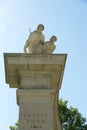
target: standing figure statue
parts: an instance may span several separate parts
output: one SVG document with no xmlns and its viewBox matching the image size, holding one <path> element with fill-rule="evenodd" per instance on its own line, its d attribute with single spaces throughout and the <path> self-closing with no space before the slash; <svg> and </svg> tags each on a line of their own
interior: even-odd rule
<svg viewBox="0 0 87 130">
<path fill-rule="evenodd" d="M 34 31 L 30 33 L 30 34 L 24 46 L 24 51 L 26 54 L 27 50 L 26 50 L 28 47 L 28 53 L 30 53 L 37 54 L 35 53 L 40 54 L 42 52 L 43 48 L 43 44 L 45 40 L 45 38 L 43 34 L 42 33 L 43 29 L 44 31 L 44 25 L 40 24 L 37 26 L 37 30 Z"/>
</svg>

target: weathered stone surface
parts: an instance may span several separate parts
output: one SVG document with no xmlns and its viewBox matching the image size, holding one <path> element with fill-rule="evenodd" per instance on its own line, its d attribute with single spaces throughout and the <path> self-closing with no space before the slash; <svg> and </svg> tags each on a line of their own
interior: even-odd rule
<svg viewBox="0 0 87 130">
<path fill-rule="evenodd" d="M 59 89 L 60 89 L 63 76 L 66 59 L 67 55 L 65 54 L 59 54 L 41 55 L 21 54 L 6 53 L 4 54 L 5 64 L 5 69 L 6 79 L 6 83 L 8 83 L 11 88 L 18 88 L 17 91 L 17 103 L 19 106 L 19 130 L 61 130 L 61 127 L 58 114 L 58 101 Z"/>
<path fill-rule="evenodd" d="M 5 62 L 6 83 L 9 83 L 10 87 L 17 88 L 24 88 L 22 87 L 28 88 L 35 87 L 33 88 L 43 87 L 52 88 L 52 87 L 56 88 L 58 86 L 60 89 L 61 85 L 61 80 L 63 76 L 64 68 L 67 54 L 60 54 L 42 55 L 38 55 L 24 54 L 6 53 L 4 54 Z"/>
<path fill-rule="evenodd" d="M 37 129 L 35 130 L 39 129 L 42 130 L 46 129 L 46 130 L 48 129 L 53 130 L 54 128 L 54 122 L 55 124 L 54 120 L 53 105 L 54 95 L 55 91 L 53 90 L 25 90 L 20 89 L 18 90 L 17 91 L 18 103 L 20 107 L 19 124 L 20 124 L 19 126 L 19 130 L 24 130 L 22 129 L 26 130 L 30 129 L 34 130 Z"/>
</svg>

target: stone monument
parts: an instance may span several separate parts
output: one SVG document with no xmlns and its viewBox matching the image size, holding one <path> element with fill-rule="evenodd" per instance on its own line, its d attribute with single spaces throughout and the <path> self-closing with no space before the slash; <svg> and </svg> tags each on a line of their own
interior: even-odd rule
<svg viewBox="0 0 87 130">
<path fill-rule="evenodd" d="M 25 53 L 4 53 L 5 67 L 6 84 L 7 82 L 11 88 L 17 88 L 16 94 L 17 96 L 17 103 L 19 106 L 19 126 L 18 130 L 62 130 L 59 118 L 58 111 L 58 105 L 59 89 L 60 91 L 63 76 L 65 64 L 67 56 L 67 54 L 51 54 L 54 50 L 53 42 L 58 39 L 54 36 L 52 36 L 52 37 L 49 42 L 45 42 L 44 40 L 39 40 L 36 35 L 36 39 L 34 35 L 35 41 L 31 42 L 30 37 L 26 42 L 24 49 Z M 26 49 L 28 46 L 28 54 L 26 50 Z M 44 39 L 44 37 L 42 34 L 42 39 Z M 39 27 L 43 27 L 44 26 L 40 25 Z M 50 46 L 51 43 L 53 46 L 51 47 Z M 34 48 L 35 43 L 36 47 Z M 43 30 L 43 28 L 39 29 Z M 29 44 L 33 44 L 33 46 L 31 45 Z"/>
</svg>

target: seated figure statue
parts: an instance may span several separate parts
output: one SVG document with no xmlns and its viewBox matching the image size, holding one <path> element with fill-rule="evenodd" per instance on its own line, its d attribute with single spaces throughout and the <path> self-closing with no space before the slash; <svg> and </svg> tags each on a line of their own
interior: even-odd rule
<svg viewBox="0 0 87 130">
<path fill-rule="evenodd" d="M 49 41 L 44 42 L 43 47 L 44 45 L 43 49 L 44 47 L 43 52 L 45 54 L 50 54 L 55 50 L 56 46 L 54 44 L 55 40 L 56 42 L 57 40 L 56 36 L 52 36 Z"/>
<path fill-rule="evenodd" d="M 26 50 L 28 47 L 28 53 L 30 53 L 37 54 L 35 53 L 39 54 L 42 53 L 43 48 L 43 44 L 45 40 L 45 38 L 43 34 L 42 33 L 43 29 L 44 31 L 44 25 L 40 24 L 37 26 L 37 30 L 34 31 L 30 33 L 30 34 L 24 46 L 24 51 L 26 54 L 27 50 Z"/>
</svg>

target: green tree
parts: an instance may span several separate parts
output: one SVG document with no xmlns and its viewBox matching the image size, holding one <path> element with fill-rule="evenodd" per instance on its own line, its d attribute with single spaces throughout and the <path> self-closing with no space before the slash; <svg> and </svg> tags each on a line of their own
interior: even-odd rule
<svg viewBox="0 0 87 130">
<path fill-rule="evenodd" d="M 64 101 L 61 99 L 60 98 L 58 105 L 59 109 L 59 113 L 60 121 L 62 125 L 62 130 L 87 130 L 86 118 L 84 118 L 78 110 L 77 108 L 73 108 L 73 107 L 68 108 L 68 101 Z M 18 130 L 18 121 L 17 121 L 14 126 L 10 126 L 10 130 Z"/>
<path fill-rule="evenodd" d="M 62 125 L 62 129 L 65 130 L 87 130 L 87 124 L 85 124 L 86 122 L 86 118 L 84 118 L 78 110 L 79 109 L 71 107 L 69 108 L 67 107 L 68 103 L 68 101 L 63 101 L 61 98 L 59 101 L 59 107 L 58 105 L 59 109 L 59 113 L 60 121 Z"/>
<path fill-rule="evenodd" d="M 17 121 L 14 126 L 10 126 L 10 128 L 9 126 L 10 130 L 18 130 L 18 125 L 19 125 L 18 121 Z"/>
</svg>

